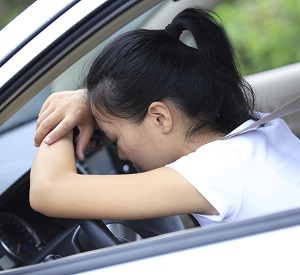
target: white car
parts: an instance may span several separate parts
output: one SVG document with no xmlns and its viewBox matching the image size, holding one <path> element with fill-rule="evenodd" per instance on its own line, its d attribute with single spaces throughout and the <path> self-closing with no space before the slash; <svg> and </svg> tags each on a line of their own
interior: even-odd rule
<svg viewBox="0 0 300 275">
<path fill-rule="evenodd" d="M 74 89 L 80 86 L 84 69 L 98 50 L 114 36 L 127 30 L 137 28 L 163 28 L 185 6 L 199 4 L 212 9 L 222 1 L 186 0 L 179 1 L 139 0 L 38 0 L 0 32 L 0 170 L 0 264 L 1 274 L 129 274 L 164 274 L 193 272 L 207 274 L 299 274 L 300 270 L 297 251 L 300 245 L 300 208 L 243 221 L 227 223 L 208 228 L 201 228 L 190 215 L 185 215 L 138 221 L 102 221 L 57 219 L 44 216 L 32 210 L 28 200 L 30 168 L 36 151 L 33 142 L 35 123 L 39 110 L 46 98 L 53 92 Z M 296 97 L 300 94 L 300 62 L 248 76 L 248 80 L 254 87 L 261 106 L 261 111 L 270 112 Z M 87 161 L 77 163 L 78 173 L 132 173 L 136 172 L 130 162 L 125 162 L 118 159 L 113 146 L 108 146 L 99 151 L 87 153 Z M 284 118 L 296 135 L 300 138 L 300 115 L 298 111 Z M 101 142 L 95 132 L 94 140 Z"/>
</svg>

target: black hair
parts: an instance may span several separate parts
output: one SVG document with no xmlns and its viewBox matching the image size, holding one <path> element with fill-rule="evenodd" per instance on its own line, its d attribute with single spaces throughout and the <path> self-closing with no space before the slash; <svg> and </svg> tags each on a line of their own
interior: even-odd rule
<svg viewBox="0 0 300 275">
<path fill-rule="evenodd" d="M 141 123 L 144 118 L 151 103 L 158 101 L 170 101 L 195 122 L 190 130 L 191 134 L 207 126 L 216 131 L 227 134 L 248 119 L 256 119 L 254 109 L 254 95 L 251 87 L 239 74 L 231 45 L 222 26 L 211 11 L 193 8 L 188 8 L 179 13 L 165 30 L 151 30 L 139 29 L 130 31 L 121 35 L 108 44 L 95 60 L 90 69 L 86 78 L 86 85 L 88 104 L 94 107 L 102 113 L 128 119 L 135 123 Z M 178 39 L 181 33 L 186 30 L 190 32 L 195 40 L 197 48 L 189 47 Z"/>
</svg>

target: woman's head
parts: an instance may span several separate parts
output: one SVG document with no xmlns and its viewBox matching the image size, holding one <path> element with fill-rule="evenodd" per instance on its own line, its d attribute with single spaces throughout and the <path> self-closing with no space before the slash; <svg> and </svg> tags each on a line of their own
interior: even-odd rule
<svg viewBox="0 0 300 275">
<path fill-rule="evenodd" d="M 103 114 L 130 120 L 129 121 L 139 124 L 144 120 L 150 105 L 154 102 L 170 102 L 183 112 L 193 123 L 189 129 L 189 133 L 194 133 L 207 126 L 212 130 L 226 134 L 248 119 L 252 117 L 253 105 L 252 90 L 240 76 L 236 67 L 231 46 L 222 27 L 216 20 L 211 13 L 203 10 L 190 8 L 179 13 L 165 30 L 133 30 L 118 37 L 109 44 L 98 56 L 91 67 L 86 79 L 86 86 L 88 93 L 88 103 Z M 179 40 L 181 33 L 186 30 L 190 31 L 196 42 L 197 48 L 189 47 Z"/>
</svg>

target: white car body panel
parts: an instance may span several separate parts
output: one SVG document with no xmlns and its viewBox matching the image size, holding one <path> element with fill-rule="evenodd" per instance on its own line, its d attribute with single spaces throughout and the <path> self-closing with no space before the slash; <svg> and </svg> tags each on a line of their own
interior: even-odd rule
<svg viewBox="0 0 300 275">
<path fill-rule="evenodd" d="M 0 82 L 0 87 L 2 86 L 12 78 L 16 73 L 16 69 L 17 67 L 19 72 L 23 68 L 33 59 L 61 36 L 68 30 L 72 28 L 79 21 L 97 7 L 105 2 L 107 0 L 83 0 L 66 12 L 60 17 L 56 20 L 27 44 L 7 62 L 0 68 L 0 73 L 1 77 Z"/>
<path fill-rule="evenodd" d="M 222 242 L 158 256 L 113 266 L 87 272 L 77 273 L 81 275 L 94 275 L 99 274 L 103 275 L 120 274 L 141 274 L 145 275 L 162 274 L 184 274 L 191 272 L 198 274 L 229 274 L 233 275 L 274 274 L 281 274 L 298 275 L 300 271 L 298 249 L 300 245 L 300 225 L 289 228 L 228 241 Z M 286 256 L 287 251 L 291 252 L 291 249 L 295 249 L 293 253 L 289 253 L 289 257 Z"/>
<path fill-rule="evenodd" d="M 77 1 L 73 0 L 53 0 L 50 2 L 47 0 L 38 0 L 28 8 L 1 30 L 0 35 L 0 41 L 5 41 L 5 43 L 0 43 L 0 53 L 1 51 L 0 61 L 6 58 L 15 49 L 19 47 L 31 36 L 44 26 L 47 22 L 51 22 L 53 18 L 72 3 Z M 32 20 L 27 20 L 28 16 Z M 13 33 L 18 35 L 10 35 Z"/>
</svg>

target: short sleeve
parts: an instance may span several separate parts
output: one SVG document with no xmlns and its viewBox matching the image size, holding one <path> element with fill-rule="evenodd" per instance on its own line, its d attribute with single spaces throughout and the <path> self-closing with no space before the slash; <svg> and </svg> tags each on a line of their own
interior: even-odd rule
<svg viewBox="0 0 300 275">
<path fill-rule="evenodd" d="M 179 159 L 173 163 L 167 166 L 175 170 L 179 173 L 202 194 L 219 213 L 219 215 L 197 215 L 197 219 L 202 216 L 202 223 L 210 223 L 234 219 L 238 212 L 241 202 L 241 165 L 239 160 L 232 150 L 225 145 L 226 141 L 216 141 L 200 147 L 197 151 L 190 154 Z"/>
</svg>

